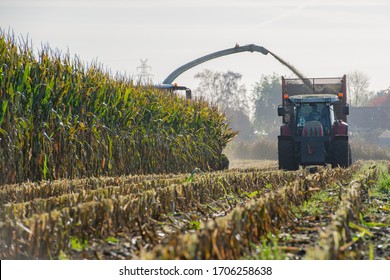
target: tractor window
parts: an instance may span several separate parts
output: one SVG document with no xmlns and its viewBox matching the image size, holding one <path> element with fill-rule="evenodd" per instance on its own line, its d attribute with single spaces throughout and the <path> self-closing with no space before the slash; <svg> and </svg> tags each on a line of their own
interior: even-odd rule
<svg viewBox="0 0 390 280">
<path fill-rule="evenodd" d="M 325 104 L 318 103 L 320 104 L 302 104 L 298 107 L 297 108 L 297 122 L 298 126 L 303 127 L 306 122 L 311 121 L 321 121 L 321 114 L 324 108 L 325 108 Z"/>
<path fill-rule="evenodd" d="M 313 121 L 320 121 L 324 129 L 325 134 L 329 134 L 331 125 L 334 121 L 334 117 L 333 106 L 326 105 L 325 103 L 317 103 L 315 104 L 302 104 L 297 107 L 297 112 L 296 116 L 297 126 L 302 128 L 306 122 Z"/>
</svg>

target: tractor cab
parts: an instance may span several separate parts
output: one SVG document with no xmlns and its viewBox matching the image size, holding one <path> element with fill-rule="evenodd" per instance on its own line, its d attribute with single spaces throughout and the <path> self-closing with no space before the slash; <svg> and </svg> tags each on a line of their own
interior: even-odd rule
<svg viewBox="0 0 390 280">
<path fill-rule="evenodd" d="M 290 125 L 295 127 L 289 127 L 295 131 L 295 136 L 301 136 L 314 135 L 318 136 L 331 135 L 333 122 L 334 123 L 337 118 L 335 114 L 333 104 L 341 102 L 338 99 L 332 96 L 327 97 L 319 96 L 294 96 L 289 98 L 289 101 L 291 109 L 290 117 L 291 121 Z"/>
</svg>

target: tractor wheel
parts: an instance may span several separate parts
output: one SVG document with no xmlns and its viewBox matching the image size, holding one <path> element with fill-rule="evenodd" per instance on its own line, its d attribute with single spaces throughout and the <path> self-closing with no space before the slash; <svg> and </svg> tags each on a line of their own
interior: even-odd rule
<svg viewBox="0 0 390 280">
<path fill-rule="evenodd" d="M 335 140 L 333 144 L 333 156 L 332 167 L 334 168 L 339 166 L 343 168 L 345 168 L 351 165 L 352 161 L 350 145 L 349 145 L 348 141 L 344 140 Z"/>
<path fill-rule="evenodd" d="M 294 153 L 295 155 L 294 146 L 294 142 L 291 140 L 279 140 L 278 145 L 278 153 L 279 165 L 279 169 L 284 170 L 297 170 L 299 169 L 299 165 L 295 158 Z"/>
</svg>

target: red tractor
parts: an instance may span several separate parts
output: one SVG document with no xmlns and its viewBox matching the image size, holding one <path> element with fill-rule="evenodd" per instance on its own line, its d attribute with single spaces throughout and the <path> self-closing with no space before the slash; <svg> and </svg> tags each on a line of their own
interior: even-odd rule
<svg viewBox="0 0 390 280">
<path fill-rule="evenodd" d="M 286 79 L 282 76 L 282 97 L 283 103 L 278 108 L 278 115 L 282 117 L 283 121 L 278 138 L 278 149 L 279 169 L 288 170 L 298 170 L 299 166 L 320 165 L 330 164 L 334 167 L 348 167 L 351 163 L 351 151 L 348 139 L 348 131 L 347 116 L 349 113 L 349 107 L 347 103 L 346 88 L 346 76 L 338 78 Z"/>
</svg>

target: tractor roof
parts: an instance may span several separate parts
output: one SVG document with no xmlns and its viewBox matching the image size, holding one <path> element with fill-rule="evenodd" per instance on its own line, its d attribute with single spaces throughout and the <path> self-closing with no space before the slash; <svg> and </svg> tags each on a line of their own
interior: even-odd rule
<svg viewBox="0 0 390 280">
<path fill-rule="evenodd" d="M 340 100 L 337 95 L 331 94 L 306 94 L 304 95 L 298 95 L 290 96 L 289 99 L 290 100 L 294 103 L 336 103 L 340 102 Z"/>
</svg>

